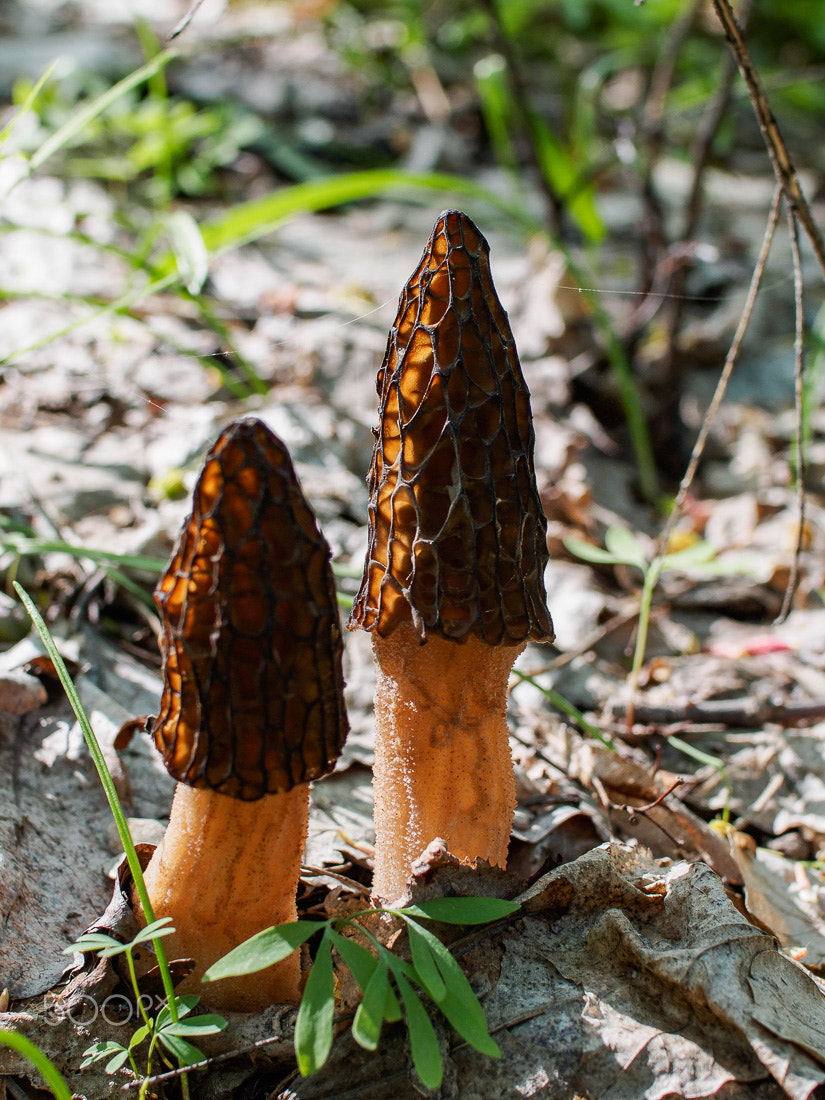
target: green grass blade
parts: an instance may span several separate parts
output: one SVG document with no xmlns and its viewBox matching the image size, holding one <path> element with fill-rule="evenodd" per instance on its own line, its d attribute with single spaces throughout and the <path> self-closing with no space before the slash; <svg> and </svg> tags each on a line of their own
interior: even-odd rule
<svg viewBox="0 0 825 1100">
<path fill-rule="evenodd" d="M 478 200 L 506 212 L 524 227 L 536 230 L 537 223 L 516 206 L 503 200 L 493 192 L 461 177 L 443 173 L 412 173 L 394 169 L 373 169 L 314 180 L 292 186 L 235 206 L 225 214 L 200 225 L 204 241 L 210 253 L 219 253 L 257 239 L 273 230 L 290 218 L 303 213 L 319 211 L 350 202 L 374 197 L 387 191 L 403 188 L 457 194 Z"/>
<path fill-rule="evenodd" d="M 316 933 L 328 927 L 328 922 L 298 921 L 283 924 L 264 930 L 245 941 L 211 966 L 204 975 L 203 980 L 207 982 L 254 973 L 283 960 Z"/>
<path fill-rule="evenodd" d="M 51 76 L 57 63 L 56 59 L 51 63 L 32 88 L 18 110 L 0 132 L 0 148 L 4 144 L 16 125 L 32 108 L 40 92 Z"/>
<path fill-rule="evenodd" d="M 161 292 L 179 282 L 179 275 L 176 268 L 162 276 L 127 292 L 103 307 L 56 330 L 52 331 L 21 348 L 15 348 L 4 355 L 0 355 L 0 365 L 7 364 L 17 357 L 25 355 L 73 332 L 87 324 L 95 321 L 107 315 L 127 311 L 145 299 Z"/>
<path fill-rule="evenodd" d="M 581 711 L 556 691 L 541 684 L 534 677 L 522 672 L 517 669 L 513 669 L 513 674 L 521 681 L 529 683 L 548 698 L 552 705 L 572 719 L 580 728 L 583 732 L 597 740 L 613 752 L 617 751 L 613 740 L 585 718 Z"/>
<path fill-rule="evenodd" d="M 403 1001 L 410 1040 L 411 1055 L 414 1067 L 423 1084 L 430 1089 L 436 1089 L 440 1087 L 443 1077 L 443 1064 L 437 1037 L 431 1021 L 420 1000 L 401 973 L 394 974 Z"/>
<path fill-rule="evenodd" d="M 323 1066 L 329 1054 L 333 1039 L 334 995 L 334 977 L 330 935 L 325 933 L 304 990 L 296 1023 L 294 1042 L 299 1071 L 305 1078 Z"/>
<path fill-rule="evenodd" d="M 35 537 L 20 537 L 16 535 L 8 535 L 0 539 L 0 551 L 11 552 L 21 556 L 31 556 L 54 552 L 64 553 L 75 558 L 85 558 L 96 563 L 107 564 L 154 574 L 160 573 L 167 565 L 168 560 L 141 555 L 122 554 L 112 551 L 79 547 L 59 539 L 51 539 Z"/>
<path fill-rule="evenodd" d="M 18 1033 L 6 1030 L 0 1030 L 0 1045 L 4 1045 L 14 1050 L 28 1059 L 40 1073 L 56 1100 L 72 1100 L 72 1094 L 65 1080 L 52 1062 L 37 1046 L 24 1036 Z"/>
<path fill-rule="evenodd" d="M 67 122 L 51 135 L 30 158 L 29 165 L 30 174 L 37 171 L 48 159 L 64 147 L 91 122 L 105 112 L 121 97 L 148 80 L 158 73 L 177 56 L 177 51 L 167 50 L 158 54 L 142 67 L 134 71 L 70 117 Z"/>
<path fill-rule="evenodd" d="M 122 806 L 98 742 L 64 662 L 45 623 L 27 592 L 16 581 L 12 583 L 34 624 L 58 675 L 62 686 L 83 733 L 88 749 L 96 768 L 114 819 L 133 879 L 136 891 L 147 923 L 152 923 L 155 919 L 150 900 L 146 889 L 140 864 Z M 177 1018 L 172 984 L 162 940 L 158 938 L 152 940 L 166 996 L 172 1007 L 173 1018 Z"/>
</svg>

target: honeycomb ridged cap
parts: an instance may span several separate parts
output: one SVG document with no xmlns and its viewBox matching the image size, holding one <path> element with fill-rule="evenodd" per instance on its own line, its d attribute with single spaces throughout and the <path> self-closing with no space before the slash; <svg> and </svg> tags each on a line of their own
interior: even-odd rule
<svg viewBox="0 0 825 1100">
<path fill-rule="evenodd" d="M 230 424 L 209 451 L 194 491 L 193 511 L 184 523 L 173 556 L 154 593 L 162 624 L 161 645 L 163 685 L 160 713 L 150 728 L 168 771 L 178 781 L 249 801 L 308 782 L 331 769 L 342 748 L 348 729 L 343 699 L 342 638 L 329 548 L 300 489 L 286 446 L 260 420 L 246 419 Z"/>
<path fill-rule="evenodd" d="M 348 624 L 388 637 L 400 624 L 411 622 L 423 642 L 430 633 L 459 641 L 473 634 L 491 645 L 553 640 L 553 626 L 546 604 L 544 570 L 548 560 L 545 518 L 536 487 L 533 459 L 534 439 L 530 401 L 507 316 L 497 296 L 490 273 L 489 246 L 475 224 L 460 211 L 441 213 L 420 262 L 403 291 L 378 377 L 379 421 L 369 477 L 369 543 L 363 579 Z"/>
</svg>

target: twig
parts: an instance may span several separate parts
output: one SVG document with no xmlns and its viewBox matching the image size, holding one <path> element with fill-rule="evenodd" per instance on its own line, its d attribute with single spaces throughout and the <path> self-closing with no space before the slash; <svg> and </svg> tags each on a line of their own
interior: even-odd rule
<svg viewBox="0 0 825 1100">
<path fill-rule="evenodd" d="M 643 806 L 634 806 L 630 804 L 621 805 L 617 807 L 628 813 L 632 824 L 636 824 L 634 817 L 639 814 L 646 816 L 647 812 L 662 804 L 664 799 L 676 789 L 684 784 L 685 780 L 681 777 L 677 777 L 670 787 L 654 800 Z"/>
<path fill-rule="evenodd" d="M 635 719 L 638 724 L 660 727 L 665 726 L 721 726 L 750 729 L 757 728 L 766 723 L 773 723 L 786 728 L 796 726 L 802 722 L 825 717 L 825 698 L 793 703 L 774 697 L 770 698 L 745 697 L 694 702 L 687 700 L 664 705 L 638 704 L 635 709 Z M 620 708 L 611 708 L 609 721 L 618 721 Z"/>
<path fill-rule="evenodd" d="M 139 1080 L 127 1082 L 121 1086 L 121 1091 L 125 1092 L 148 1085 L 174 1080 L 195 1071 L 202 1070 L 223 1062 L 229 1061 L 243 1055 L 254 1053 L 263 1048 L 277 1043 L 292 1042 L 284 1037 L 279 1035 L 265 1038 L 257 1041 L 253 1044 L 206 1058 L 199 1062 L 190 1064 Z"/>
<path fill-rule="evenodd" d="M 713 4 L 748 90 L 755 113 L 772 162 L 777 180 L 784 192 L 791 208 L 804 229 L 824 275 L 825 271 L 825 243 L 802 191 L 797 174 L 748 52 L 738 23 L 728 0 L 712 0 Z"/>
<path fill-rule="evenodd" d="M 684 780 L 680 777 L 664 792 L 652 802 L 641 806 L 614 802 L 608 795 L 602 781 L 593 776 L 591 782 L 608 812 L 608 821 L 610 825 L 609 810 L 618 810 L 627 814 L 629 823 L 633 825 L 638 824 L 638 817 L 642 816 L 652 825 L 660 830 L 677 849 L 683 846 L 685 842 L 674 836 L 662 823 L 647 815 L 649 811 L 659 806 L 667 796 L 684 783 Z"/>
<path fill-rule="evenodd" d="M 804 346 L 803 339 L 804 316 L 803 299 L 803 281 L 797 220 L 789 205 L 787 212 L 793 261 L 795 314 L 795 366 L 794 377 L 796 424 L 795 454 L 798 524 L 794 554 L 781 608 L 774 624 L 784 623 L 789 613 L 798 582 L 801 552 L 804 538 L 805 510 L 805 493 L 803 439 L 804 418 L 803 397 Z"/>
<path fill-rule="evenodd" d="M 192 5 L 172 31 L 169 36 L 169 43 L 180 35 L 188 26 L 199 9 L 205 0 L 193 0 Z"/>
<path fill-rule="evenodd" d="M 328 868 L 315 867 L 310 865 L 302 864 L 301 869 L 302 876 L 306 875 L 327 877 L 337 881 L 348 888 L 364 896 L 369 897 L 370 892 L 368 888 L 354 879 L 345 875 L 336 872 Z"/>
<path fill-rule="evenodd" d="M 723 400 L 753 309 L 779 216 L 781 189 L 776 187 L 759 256 L 753 272 L 746 301 L 712 400 L 695 443 L 687 469 L 680 484 L 671 513 L 657 541 L 655 552 L 657 557 L 666 552 L 669 538 L 679 519 L 684 503 L 693 481 L 709 435 L 711 427 Z"/>
</svg>

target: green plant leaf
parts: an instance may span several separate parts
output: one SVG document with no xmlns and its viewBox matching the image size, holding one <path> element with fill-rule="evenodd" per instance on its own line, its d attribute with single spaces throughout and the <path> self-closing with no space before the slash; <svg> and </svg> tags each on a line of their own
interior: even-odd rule
<svg viewBox="0 0 825 1100">
<path fill-rule="evenodd" d="M 241 944 L 211 966 L 204 975 L 203 981 L 208 982 L 253 973 L 283 960 L 314 934 L 327 927 L 329 922 L 300 921 L 282 924 L 262 931 Z"/>
<path fill-rule="evenodd" d="M 152 1034 L 152 1028 L 146 1025 L 143 1025 L 134 1032 L 129 1042 L 129 1051 L 133 1050 Z"/>
<path fill-rule="evenodd" d="M 422 917 L 448 924 L 465 925 L 485 924 L 511 915 L 520 909 L 519 904 L 508 900 L 486 897 L 443 897 L 409 906 L 400 911 L 404 915 Z"/>
<path fill-rule="evenodd" d="M 364 1048 L 368 1050 L 377 1049 L 383 1023 L 385 1008 L 390 987 L 387 963 L 382 961 L 376 967 L 364 993 L 353 1020 L 352 1031 L 353 1038 Z"/>
<path fill-rule="evenodd" d="M 600 564 L 616 565 L 621 562 L 616 556 L 603 548 L 595 546 L 583 540 L 574 538 L 565 538 L 562 543 L 570 553 L 584 561 Z"/>
<path fill-rule="evenodd" d="M 717 553 L 717 548 L 707 540 L 701 540 L 678 551 L 664 555 L 661 560 L 661 571 L 689 569 L 695 566 L 705 566 L 712 563 Z"/>
<path fill-rule="evenodd" d="M 110 954 L 122 952 L 128 949 L 128 945 L 124 945 L 113 937 L 104 933 L 83 933 L 76 942 L 63 949 L 62 953 L 69 955 L 77 952 L 84 953 L 101 953 L 105 950 Z"/>
<path fill-rule="evenodd" d="M 200 1003 L 200 996 L 195 994 L 188 994 L 184 995 L 176 995 L 174 999 L 177 1013 L 177 1020 L 174 1018 L 169 1004 L 163 1006 L 155 1021 L 155 1025 L 158 1029 L 165 1026 L 169 1023 L 176 1022 L 189 1014 Z"/>
<path fill-rule="evenodd" d="M 199 1049 L 182 1037 L 169 1033 L 165 1030 L 158 1032 L 158 1039 L 162 1044 L 178 1061 L 182 1065 L 193 1065 L 204 1060 L 206 1056 Z"/>
<path fill-rule="evenodd" d="M 138 932 L 131 942 L 131 947 L 160 936 L 164 936 L 173 933 L 175 930 L 172 925 L 172 917 L 161 917 L 145 927 Z"/>
<path fill-rule="evenodd" d="M 643 572 L 647 569 L 648 562 L 644 549 L 636 535 L 625 527 L 609 527 L 605 533 L 605 545 L 608 552 L 612 554 L 617 562 L 638 566 Z"/>
<path fill-rule="evenodd" d="M 33 173 L 55 153 L 65 146 L 91 122 L 105 112 L 123 95 L 147 81 L 159 72 L 177 56 L 177 51 L 168 50 L 157 55 L 145 65 L 131 73 L 94 100 L 72 114 L 66 123 L 53 133 L 31 157 L 29 167 Z"/>
<path fill-rule="evenodd" d="M 159 1030 L 159 1035 L 193 1036 L 214 1034 L 223 1030 L 227 1025 L 226 1019 L 219 1016 L 205 1015 L 193 1019 L 165 1025 Z"/>
<path fill-rule="evenodd" d="M 413 1064 L 420 1079 L 427 1088 L 436 1089 L 440 1087 L 443 1077 L 443 1064 L 437 1037 L 432 1023 L 420 1000 L 403 975 L 395 972 L 395 977 L 403 1002 L 410 1039 L 410 1047 Z"/>
<path fill-rule="evenodd" d="M 482 1007 L 468 983 L 467 990 L 459 990 L 452 986 L 449 978 L 444 974 L 447 990 L 446 997 L 437 1005 L 457 1033 L 479 1052 L 493 1058 L 500 1058 L 501 1050 L 490 1034 Z"/>
<path fill-rule="evenodd" d="M 324 935 L 305 986 L 296 1023 L 294 1041 L 299 1071 L 305 1077 L 315 1072 L 325 1063 L 332 1045 L 334 1006 L 334 976 L 331 949 L 331 939 L 327 930 Z"/>
<path fill-rule="evenodd" d="M 113 1074 L 125 1064 L 129 1058 L 129 1050 L 122 1049 L 107 1062 L 104 1068 L 105 1074 Z"/>
<path fill-rule="evenodd" d="M 79 1067 L 83 1069 L 110 1056 L 115 1053 L 122 1053 L 128 1058 L 128 1051 L 119 1043 L 111 1041 L 101 1041 L 87 1048 L 83 1053 L 83 1060 Z M 106 1072 L 109 1072 L 107 1067 Z"/>
<path fill-rule="evenodd" d="M 419 984 L 436 1003 L 440 1002 L 446 994 L 446 987 L 429 946 L 427 940 L 421 933 L 420 927 L 413 920 L 408 920 L 407 925 L 412 962 Z"/>
<path fill-rule="evenodd" d="M 330 938 L 342 959 L 353 975 L 362 992 L 365 991 L 379 962 L 371 952 L 355 941 L 344 936 L 330 928 Z"/>
<path fill-rule="evenodd" d="M 495 1057 L 501 1056 L 499 1047 L 490 1036 L 483 1008 L 459 964 L 448 950 L 434 934 L 427 929 L 419 926 L 418 933 L 426 939 L 442 977 L 446 988 L 445 995 L 436 1003 L 458 1033 L 469 1043 L 482 1053 Z"/>
</svg>

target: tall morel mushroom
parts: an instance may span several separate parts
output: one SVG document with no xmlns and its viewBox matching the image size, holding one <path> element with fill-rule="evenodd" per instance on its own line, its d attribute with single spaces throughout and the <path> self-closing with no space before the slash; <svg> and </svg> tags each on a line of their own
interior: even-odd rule
<svg viewBox="0 0 825 1100">
<path fill-rule="evenodd" d="M 150 727 L 169 773 L 178 780 L 167 833 L 144 874 L 156 917 L 171 916 L 176 932 L 165 941 L 173 957 L 193 957 L 196 970 L 180 988 L 201 991 L 200 976 L 215 960 L 261 929 L 296 918 L 296 893 L 308 823 L 309 783 L 332 768 L 348 732 L 343 700 L 342 641 L 329 549 L 299 486 L 286 448 L 261 421 L 247 418 L 228 427 L 210 450 L 195 489 L 193 509 L 155 594 L 162 625 L 163 690 L 159 716 Z M 273 1002 L 299 1000 L 300 967 L 297 954 L 263 972 L 209 985 L 208 1003 L 224 1009 L 253 1010 Z"/>
<path fill-rule="evenodd" d="M 533 461 L 534 437 L 529 397 L 509 324 L 491 281 L 488 244 L 472 221 L 457 210 L 441 214 L 418 266 L 403 291 L 377 383 L 381 407 L 370 475 L 369 544 L 363 580 L 347 626 L 371 630 L 377 667 L 375 789 L 376 852 L 373 894 L 389 901 L 401 895 L 413 861 L 433 838 L 441 836 L 456 857 L 504 866 L 516 797 L 505 712 L 507 684 L 512 664 L 529 640 L 553 641 L 543 576 L 547 561 L 546 522 L 537 493 Z"/>
</svg>

